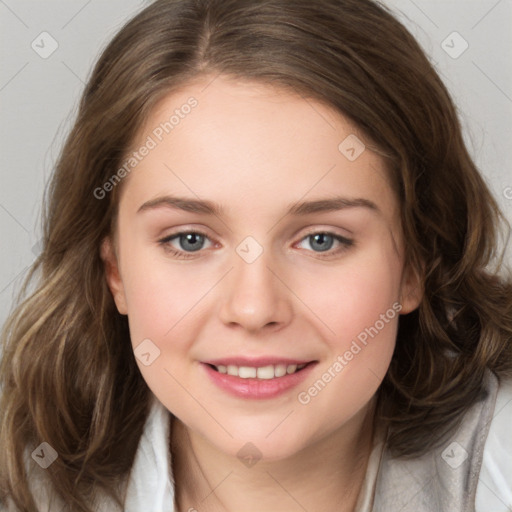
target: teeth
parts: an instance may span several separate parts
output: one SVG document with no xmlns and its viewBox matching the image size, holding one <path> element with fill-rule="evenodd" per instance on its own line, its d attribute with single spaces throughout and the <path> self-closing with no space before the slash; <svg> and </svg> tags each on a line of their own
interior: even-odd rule
<svg viewBox="0 0 512 512">
<path fill-rule="evenodd" d="M 297 369 L 297 365 L 293 364 L 287 366 L 287 374 L 291 374 L 295 372 Z"/>
<path fill-rule="evenodd" d="M 241 378 L 256 378 L 257 374 L 257 369 L 252 367 L 239 367 L 238 370 L 238 376 Z"/>
<path fill-rule="evenodd" d="M 274 378 L 275 373 L 274 366 L 270 365 L 269 366 L 261 367 L 257 368 L 257 378 L 260 379 L 270 379 Z M 240 368 L 240 372 L 239 375 L 242 376 L 241 372 L 242 368 Z"/>
<path fill-rule="evenodd" d="M 282 377 L 288 374 L 292 374 L 306 366 L 306 364 L 297 365 L 293 364 L 289 365 L 279 364 L 277 365 L 269 365 L 262 367 L 254 368 L 256 367 L 249 367 L 230 365 L 227 366 L 221 365 L 215 367 L 219 373 L 235 376 L 246 379 L 249 378 L 256 378 L 266 380 L 278 377 Z"/>
<path fill-rule="evenodd" d="M 287 366 L 283 364 L 278 364 L 280 365 L 276 365 L 274 369 L 274 373 L 275 377 L 281 377 L 287 374 Z"/>
</svg>

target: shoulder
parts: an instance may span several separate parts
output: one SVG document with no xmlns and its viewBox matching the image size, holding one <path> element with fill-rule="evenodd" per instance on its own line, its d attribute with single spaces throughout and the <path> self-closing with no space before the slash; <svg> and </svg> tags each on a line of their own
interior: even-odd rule
<svg viewBox="0 0 512 512">
<path fill-rule="evenodd" d="M 487 512 L 491 510 L 495 512 L 506 512 L 511 510 L 512 502 L 512 378 L 500 380 L 492 415 L 489 419 L 489 429 L 484 448 L 476 495 L 475 508 L 476 512 Z"/>
<path fill-rule="evenodd" d="M 376 484 L 374 511 L 413 510 L 420 512 L 450 512 L 455 511 L 478 512 L 510 512 L 512 492 L 512 438 L 508 432 L 512 423 L 512 381 L 500 380 L 492 371 L 486 370 L 480 399 L 470 406 L 455 429 L 449 433 L 439 445 L 420 456 L 409 458 L 393 457 L 388 450 L 384 451 Z"/>
</svg>

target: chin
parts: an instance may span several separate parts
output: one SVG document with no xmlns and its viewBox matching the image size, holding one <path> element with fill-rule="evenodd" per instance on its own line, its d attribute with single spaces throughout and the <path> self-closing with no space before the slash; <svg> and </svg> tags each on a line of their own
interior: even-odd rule
<svg viewBox="0 0 512 512">
<path fill-rule="evenodd" d="M 261 433 L 258 435 L 253 435 L 235 436 L 235 439 L 226 443 L 226 439 L 210 439 L 211 443 L 216 445 L 219 450 L 232 457 L 238 458 L 242 462 L 246 461 L 250 464 L 251 460 L 273 462 L 287 459 L 295 455 L 307 446 L 303 433 L 298 431 L 292 434 L 285 430 L 279 433 L 275 432 L 267 437 L 268 433 Z"/>
</svg>

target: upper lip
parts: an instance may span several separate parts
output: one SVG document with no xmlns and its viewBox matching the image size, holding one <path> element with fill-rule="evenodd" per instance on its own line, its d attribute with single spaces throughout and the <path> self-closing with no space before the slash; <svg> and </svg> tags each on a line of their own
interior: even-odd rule
<svg viewBox="0 0 512 512">
<path fill-rule="evenodd" d="M 230 357 L 208 360 L 203 362 L 210 365 L 219 366 L 219 365 L 226 366 L 232 365 L 240 367 L 262 367 L 272 365 L 277 365 L 281 364 L 286 365 L 292 365 L 294 364 L 299 365 L 313 362 L 312 360 L 296 359 L 279 357 L 269 356 L 264 356 L 260 357 L 251 358 L 245 357 Z"/>
</svg>

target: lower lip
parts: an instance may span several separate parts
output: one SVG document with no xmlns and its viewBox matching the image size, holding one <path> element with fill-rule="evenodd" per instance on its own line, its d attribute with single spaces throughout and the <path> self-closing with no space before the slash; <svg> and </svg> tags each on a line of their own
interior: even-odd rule
<svg viewBox="0 0 512 512">
<path fill-rule="evenodd" d="M 281 377 L 270 379 L 245 378 L 220 373 L 207 364 L 201 363 L 214 384 L 223 390 L 234 396 L 239 398 L 260 399 L 270 399 L 282 395 L 305 380 L 310 374 L 317 362 L 311 362 L 300 371 Z"/>
</svg>

